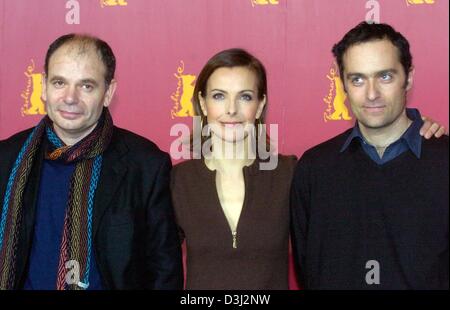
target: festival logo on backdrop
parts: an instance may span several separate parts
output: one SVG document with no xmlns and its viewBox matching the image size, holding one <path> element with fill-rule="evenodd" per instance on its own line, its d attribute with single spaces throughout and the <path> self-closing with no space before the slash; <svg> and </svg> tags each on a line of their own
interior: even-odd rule
<svg viewBox="0 0 450 310">
<path fill-rule="evenodd" d="M 42 115 L 46 114 L 45 107 L 44 103 L 41 98 L 42 90 L 42 81 L 43 75 L 42 73 L 34 72 L 35 68 L 35 64 L 33 59 L 31 59 L 31 65 L 28 66 L 24 74 L 27 78 L 27 82 L 25 90 L 21 92 L 21 97 L 24 101 L 21 111 L 22 111 L 22 116 L 29 115 Z"/>
<path fill-rule="evenodd" d="M 252 5 L 253 7 L 257 5 L 277 5 L 279 4 L 279 0 L 251 0 Z"/>
<path fill-rule="evenodd" d="M 436 2 L 433 0 L 406 0 L 407 5 L 410 6 L 408 5 L 424 4 L 433 4 Z"/>
<path fill-rule="evenodd" d="M 324 97 L 323 100 L 326 104 L 326 109 L 324 113 L 324 122 L 330 121 L 349 120 L 353 119 L 352 118 L 349 113 L 349 110 L 345 104 L 346 100 L 346 95 L 344 90 L 342 81 L 338 74 L 337 64 L 334 64 L 330 69 L 326 77 L 329 81 L 329 90 L 327 96 Z"/>
<path fill-rule="evenodd" d="M 102 8 L 106 6 L 127 6 L 128 4 L 126 0 L 100 0 L 100 3 Z"/>
<path fill-rule="evenodd" d="M 185 74 L 185 65 L 183 60 L 181 60 L 176 73 L 173 74 L 177 80 L 177 86 L 176 91 L 171 94 L 171 99 L 173 103 L 173 107 L 171 113 L 172 119 L 176 117 L 190 117 L 194 116 L 194 110 L 192 100 L 195 84 L 196 76 L 191 74 Z"/>
</svg>

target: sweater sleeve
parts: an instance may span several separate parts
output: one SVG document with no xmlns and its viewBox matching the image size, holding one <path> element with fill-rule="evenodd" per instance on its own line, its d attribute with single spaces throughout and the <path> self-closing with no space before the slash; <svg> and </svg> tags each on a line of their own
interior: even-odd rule
<svg viewBox="0 0 450 310">
<path fill-rule="evenodd" d="M 291 224 L 291 235 L 294 258 L 294 263 L 296 272 L 301 285 L 307 289 L 306 266 L 306 257 L 307 241 L 308 223 L 310 203 L 310 188 L 309 163 L 304 155 L 298 162 L 295 168 L 291 187 L 290 202 Z"/>
</svg>

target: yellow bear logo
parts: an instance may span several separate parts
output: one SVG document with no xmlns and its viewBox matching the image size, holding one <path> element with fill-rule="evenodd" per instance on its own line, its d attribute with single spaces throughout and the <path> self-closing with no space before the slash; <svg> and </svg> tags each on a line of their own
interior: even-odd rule
<svg viewBox="0 0 450 310">
<path fill-rule="evenodd" d="M 266 5 L 270 4 L 273 5 L 277 5 L 279 4 L 279 0 L 251 0 L 252 4 L 252 6 L 259 5 Z"/>
<path fill-rule="evenodd" d="M 195 86 L 195 82 L 196 76 L 189 74 L 184 74 L 184 62 L 180 60 L 180 65 L 177 70 L 177 73 L 173 74 L 178 80 L 176 92 L 172 93 L 171 98 L 174 103 L 171 113 L 172 118 L 179 117 L 185 117 L 194 116 L 194 110 L 192 100 L 194 90 Z"/>
<path fill-rule="evenodd" d="M 42 115 L 46 114 L 45 105 L 41 98 L 42 92 L 42 73 L 34 73 L 35 65 L 33 60 L 31 60 L 31 64 L 24 73 L 27 78 L 27 85 L 26 89 L 22 92 L 21 96 L 24 100 L 24 104 L 22 108 L 22 115 Z"/>
<path fill-rule="evenodd" d="M 104 6 L 125 6 L 129 4 L 124 0 L 100 0 L 101 5 L 102 9 Z"/>
<path fill-rule="evenodd" d="M 335 96 L 333 101 L 333 105 L 334 111 L 331 115 L 327 116 L 329 121 L 330 120 L 351 120 L 347 106 L 345 105 L 346 95 L 344 91 L 342 82 L 340 78 L 341 77 L 335 77 L 333 78 L 335 87 Z"/>
<path fill-rule="evenodd" d="M 423 4 L 433 4 L 436 2 L 433 0 L 406 0 L 407 5 L 410 6 L 408 5 Z"/>
<path fill-rule="evenodd" d="M 195 84 L 192 83 L 196 80 L 196 76 L 192 75 L 182 75 L 181 78 L 182 78 L 183 92 L 180 100 L 180 104 L 181 108 L 175 115 L 179 117 L 183 117 L 194 116 L 194 111 L 193 107 L 192 100 Z"/>
<path fill-rule="evenodd" d="M 327 108 L 324 114 L 324 121 L 333 120 L 351 120 L 352 118 L 349 113 L 349 111 L 345 103 L 347 97 L 345 92 L 341 78 L 337 74 L 336 70 L 333 68 L 331 68 L 327 77 L 330 81 L 329 92 L 327 96 L 323 98 L 324 102 L 327 103 Z"/>
</svg>

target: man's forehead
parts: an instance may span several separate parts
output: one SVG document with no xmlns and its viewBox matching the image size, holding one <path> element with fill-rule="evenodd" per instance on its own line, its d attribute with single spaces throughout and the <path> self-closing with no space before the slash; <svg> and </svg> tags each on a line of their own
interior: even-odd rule
<svg viewBox="0 0 450 310">
<path fill-rule="evenodd" d="M 84 64 L 88 63 L 88 65 L 96 70 L 101 70 L 102 73 L 106 72 L 106 68 L 99 54 L 94 46 L 84 46 L 76 44 L 65 44 L 56 50 L 50 58 L 49 61 L 49 70 L 54 67 L 59 65 L 63 65 L 69 62 Z"/>
<path fill-rule="evenodd" d="M 50 58 L 50 62 L 59 56 L 59 57 L 64 56 L 77 59 L 85 57 L 90 57 L 93 61 L 97 60 L 102 63 L 101 57 L 96 48 L 93 44 L 84 44 L 76 42 L 72 42 L 65 44 L 58 48 L 53 54 Z"/>
<path fill-rule="evenodd" d="M 362 69 L 376 71 L 389 69 L 394 67 L 401 66 L 398 48 L 392 44 L 389 40 L 378 40 L 376 41 L 372 41 L 356 44 L 350 47 L 345 53 L 343 59 L 346 72 Z"/>
</svg>

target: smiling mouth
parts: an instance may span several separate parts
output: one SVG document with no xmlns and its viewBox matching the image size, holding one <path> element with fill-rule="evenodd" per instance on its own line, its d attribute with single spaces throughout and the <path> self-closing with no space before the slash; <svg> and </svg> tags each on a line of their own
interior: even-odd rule
<svg viewBox="0 0 450 310">
<path fill-rule="evenodd" d="M 222 125 L 227 128 L 233 128 L 239 125 L 243 126 L 242 125 L 242 123 L 240 122 L 221 122 Z"/>
<path fill-rule="evenodd" d="M 60 110 L 59 110 L 59 112 L 62 117 L 66 119 L 73 120 L 81 116 L 82 114 L 83 113 L 71 112 Z"/>
</svg>

